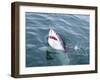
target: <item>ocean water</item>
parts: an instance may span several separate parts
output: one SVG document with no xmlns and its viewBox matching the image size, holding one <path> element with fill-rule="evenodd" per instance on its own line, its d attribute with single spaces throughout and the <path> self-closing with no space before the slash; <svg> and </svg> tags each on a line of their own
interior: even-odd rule
<svg viewBox="0 0 100 80">
<path fill-rule="evenodd" d="M 89 47 L 89 30 L 90 32 L 89 23 L 90 19 L 89 15 L 75 14 L 70 14 L 52 13 L 45 13 L 31 12 L 27 12 L 25 13 L 26 29 L 26 63 L 26 67 L 34 67 L 49 66 L 53 66 L 70 65 L 80 65 L 89 64 L 89 54 L 90 56 Z M 61 51 L 53 49 L 54 48 L 50 47 L 47 41 L 48 37 L 49 29 L 51 28 L 56 31 L 63 40 L 64 44 L 65 44 L 66 52 Z"/>
</svg>

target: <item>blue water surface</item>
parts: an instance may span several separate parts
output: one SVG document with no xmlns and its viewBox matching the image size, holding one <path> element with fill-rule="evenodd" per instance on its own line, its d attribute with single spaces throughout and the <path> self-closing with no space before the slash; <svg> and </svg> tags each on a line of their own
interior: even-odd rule
<svg viewBox="0 0 100 80">
<path fill-rule="evenodd" d="M 26 25 L 26 59 L 26 67 L 34 67 L 49 66 L 53 66 L 70 65 L 76 65 L 89 64 L 89 55 L 90 57 L 89 46 L 90 42 L 89 41 L 89 33 L 90 29 L 89 31 L 90 16 L 89 15 L 75 14 L 70 14 L 52 13 L 45 13 L 31 12 L 27 12 L 25 13 Z M 62 38 L 66 48 L 66 52 L 61 51 L 52 49 L 48 44 L 47 40 L 48 38 L 49 27 L 55 30 L 60 36 Z"/>
</svg>

